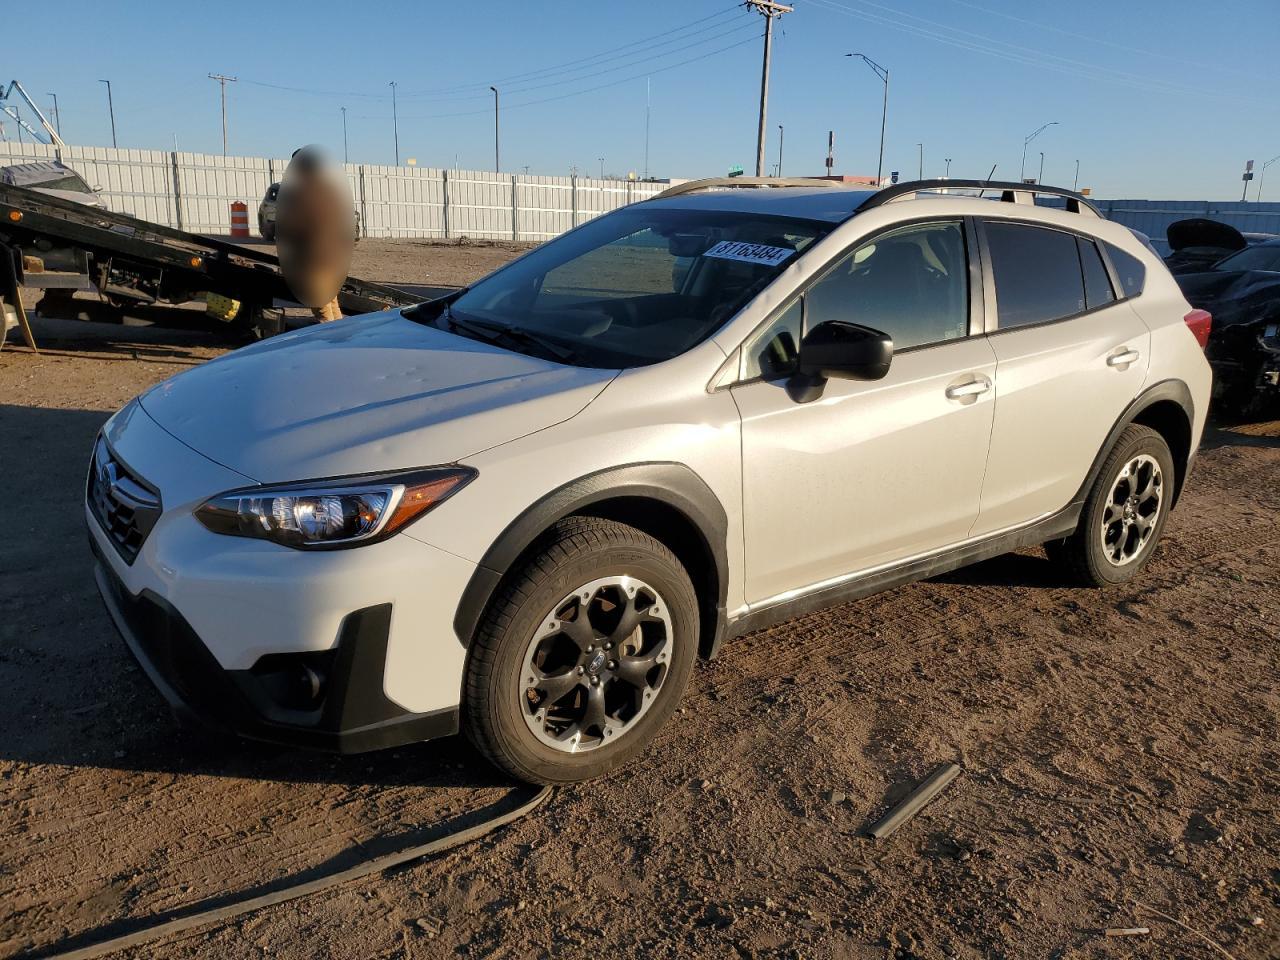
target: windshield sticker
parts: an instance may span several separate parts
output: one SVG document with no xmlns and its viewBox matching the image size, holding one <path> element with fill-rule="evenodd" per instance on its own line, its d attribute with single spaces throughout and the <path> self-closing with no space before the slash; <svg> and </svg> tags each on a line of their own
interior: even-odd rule
<svg viewBox="0 0 1280 960">
<path fill-rule="evenodd" d="M 707 251 L 704 256 L 775 266 L 789 258 L 795 251 L 791 249 L 773 246 L 737 241 L 721 241 Z"/>
</svg>

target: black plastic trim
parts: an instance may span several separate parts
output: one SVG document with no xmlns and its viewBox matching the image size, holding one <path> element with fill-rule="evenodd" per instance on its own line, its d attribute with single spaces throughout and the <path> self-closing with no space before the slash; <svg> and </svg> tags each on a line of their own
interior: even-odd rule
<svg viewBox="0 0 1280 960">
<path fill-rule="evenodd" d="M 730 622 L 725 638 L 731 638 L 778 624 L 784 621 L 920 580 L 935 577 L 964 566 L 1001 555 L 1017 549 L 1068 535 L 1078 525 L 1080 504 L 1072 504 L 1061 511 L 1028 526 L 845 581 L 830 587 L 754 610 Z"/>
<path fill-rule="evenodd" d="M 718 597 L 703 599 L 704 637 L 706 618 L 712 617 L 714 637 L 709 646 L 714 650 L 724 626 L 728 577 L 727 540 L 728 519 L 721 503 L 704 481 L 686 465 L 672 462 L 648 462 L 606 469 L 572 481 L 543 496 L 509 524 L 485 553 L 464 591 L 455 615 L 454 626 L 459 643 L 468 648 L 489 602 L 504 577 L 530 545 L 553 524 L 567 516 L 588 511 L 591 505 L 618 498 L 656 501 L 679 512 L 696 528 L 715 565 Z"/>
<path fill-rule="evenodd" d="M 145 673 L 181 721 L 266 742 L 350 754 L 457 734 L 460 713 L 457 707 L 425 713 L 408 712 L 384 696 L 383 684 L 391 611 L 390 603 L 354 611 L 343 620 L 321 704 L 315 711 L 291 710 L 274 701 L 254 670 L 224 670 L 182 615 L 164 599 L 148 589 L 135 597 L 121 584 L 91 537 L 96 562 L 93 576 L 115 627 Z"/>
<path fill-rule="evenodd" d="M 1082 505 L 1086 499 L 1101 470 L 1103 463 L 1124 429 L 1133 422 L 1145 410 L 1162 401 L 1173 401 L 1182 408 L 1193 431 L 1195 420 L 1194 402 L 1190 390 L 1182 380 L 1167 379 L 1158 382 L 1145 390 L 1128 405 L 1113 426 L 1099 450 L 1089 471 L 1072 501 L 1072 505 Z M 1192 448 L 1189 453 L 1181 481 L 1175 491 L 1172 505 L 1176 506 L 1179 496 L 1189 474 L 1196 450 Z"/>
</svg>

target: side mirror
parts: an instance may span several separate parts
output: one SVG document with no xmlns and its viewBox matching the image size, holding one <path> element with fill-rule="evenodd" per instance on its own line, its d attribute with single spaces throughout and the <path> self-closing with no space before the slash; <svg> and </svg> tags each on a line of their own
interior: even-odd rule
<svg viewBox="0 0 1280 960">
<path fill-rule="evenodd" d="M 828 379 L 878 380 L 886 375 L 890 367 L 893 351 L 892 337 L 885 333 L 859 324 L 832 320 L 813 328 L 802 340 L 799 352 L 798 372 L 788 385 L 788 391 L 797 402 L 808 402 L 820 396 Z"/>
</svg>

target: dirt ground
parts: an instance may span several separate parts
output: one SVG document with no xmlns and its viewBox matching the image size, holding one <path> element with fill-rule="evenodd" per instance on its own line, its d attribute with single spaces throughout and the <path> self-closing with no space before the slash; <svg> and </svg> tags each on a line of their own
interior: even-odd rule
<svg viewBox="0 0 1280 960">
<path fill-rule="evenodd" d="M 1034 549 L 741 638 L 697 671 L 683 707 L 641 762 L 604 781 L 558 792 L 532 816 L 460 851 L 148 947 L 136 957 L 791 957 L 1280 958 L 1280 423 L 1212 427 L 1155 562 L 1135 584 L 1106 593 L 1063 586 Z M 106 925 L 115 931 L 194 901 L 326 871 L 475 822 L 530 795 L 492 772 L 460 738 L 367 756 L 338 758 L 208 738 L 178 728 L 115 634 L 94 589 L 81 509 L 83 472 L 95 432 L 110 413 L 148 385 L 227 349 L 206 334 L 38 320 L 43 353 L 7 346 L 0 355 L 0 517 L 0 920 L 0 956 L 24 956 Z M 356 271 L 372 279 L 421 284 L 458 284 L 513 254 L 505 248 L 361 242 Z M 884 842 L 861 836 L 868 823 L 944 759 L 965 770 L 921 815 Z M 1103 928 L 1142 926 L 1149 935 L 1107 939 Z"/>
</svg>

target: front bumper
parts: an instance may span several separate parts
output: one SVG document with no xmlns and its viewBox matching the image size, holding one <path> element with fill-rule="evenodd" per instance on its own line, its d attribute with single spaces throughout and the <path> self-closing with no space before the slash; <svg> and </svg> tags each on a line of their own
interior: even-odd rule
<svg viewBox="0 0 1280 960">
<path fill-rule="evenodd" d="M 311 552 L 209 532 L 191 512 L 209 496 L 253 481 L 203 457 L 165 432 L 135 402 L 111 419 L 104 430 L 105 441 L 123 471 L 153 492 L 159 514 L 145 536 L 122 543 L 117 529 L 108 534 L 89 503 L 84 508 L 90 543 L 98 563 L 98 584 L 115 623 L 153 681 L 181 713 L 254 738 L 347 751 L 361 750 L 453 732 L 460 702 L 466 649 L 452 628 L 458 602 L 476 567 L 473 563 L 403 534 L 356 549 Z M 297 695 L 309 682 L 317 696 Z"/>
<path fill-rule="evenodd" d="M 136 596 L 130 595 L 94 542 L 95 580 L 111 619 L 137 661 L 180 719 L 200 726 L 268 742 L 345 753 L 357 753 L 456 734 L 459 728 L 457 707 L 422 713 L 410 713 L 385 697 L 383 686 L 392 605 L 380 604 L 352 612 L 343 621 L 336 648 L 312 654 L 282 654 L 259 662 L 264 668 L 224 670 L 181 614 L 149 589 Z M 296 680 L 301 676 L 323 677 L 320 695 L 300 703 Z"/>
</svg>

